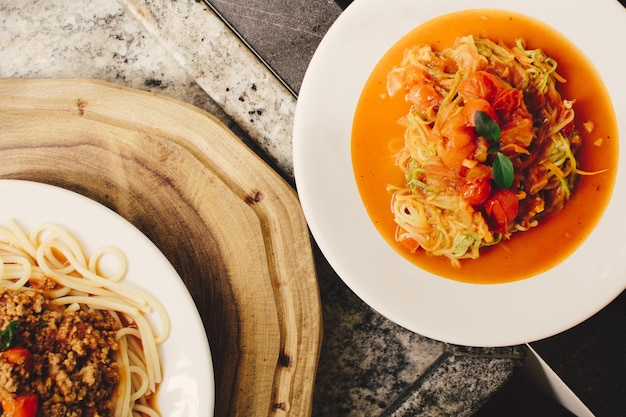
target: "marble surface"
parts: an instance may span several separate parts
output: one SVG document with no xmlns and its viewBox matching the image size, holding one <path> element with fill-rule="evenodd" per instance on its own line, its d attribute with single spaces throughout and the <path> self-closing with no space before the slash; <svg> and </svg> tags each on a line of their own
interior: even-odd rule
<svg viewBox="0 0 626 417">
<path fill-rule="evenodd" d="M 289 17 L 275 11 L 286 2 L 211 1 L 207 4 L 198 0 L 98 0 L 73 1 L 69 0 L 0 0 L 0 77 L 59 78 L 95 78 L 146 91 L 150 91 L 193 104 L 214 114 L 258 153 L 288 181 L 292 183 L 291 128 L 296 102 L 295 94 L 308 60 L 330 24 L 342 11 L 334 2 L 319 0 L 294 0 L 295 15 Z M 313 416 L 403 416 L 472 415 L 498 389 L 506 382 L 523 361 L 525 350 L 519 346 L 491 349 L 471 348 L 446 344 L 407 331 L 384 318 L 362 303 L 343 283 L 327 263 L 321 253 L 315 249 L 324 319 L 324 336 L 314 396 Z M 289 74 L 279 79 L 267 66 L 271 60 L 277 68 L 287 65 L 280 56 L 267 53 L 268 49 L 281 47 L 258 37 L 269 28 L 282 28 L 275 33 L 287 44 L 303 52 Z M 256 55 L 248 47 L 254 39 L 257 50 Z M 233 27 L 246 40 L 245 44 L 233 31 Z M 231 19 L 227 25 L 219 16 Z M 265 56 L 265 63 L 257 55 Z"/>
<path fill-rule="evenodd" d="M 0 5 L 0 77 L 59 78 L 94 78 L 161 94 L 193 104 L 214 114 L 244 139 L 287 177 L 291 176 L 291 122 L 295 108 L 295 98 L 268 71 L 205 4 L 192 1 L 160 1 L 152 2 L 104 0 L 76 2 L 59 0 L 40 2 L 3 0 Z"/>
</svg>

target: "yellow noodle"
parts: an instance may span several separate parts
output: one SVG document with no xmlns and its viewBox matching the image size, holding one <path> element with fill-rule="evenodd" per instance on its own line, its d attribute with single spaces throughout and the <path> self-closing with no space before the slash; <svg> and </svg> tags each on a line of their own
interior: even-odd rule
<svg viewBox="0 0 626 417">
<path fill-rule="evenodd" d="M 388 75 L 388 93 L 392 95 L 405 92 L 408 101 L 412 90 L 426 85 L 414 73 L 421 73 L 428 84 L 441 94 L 441 101 L 435 106 L 426 108 L 408 102 L 409 109 L 399 122 L 405 127 L 404 146 L 396 155 L 396 165 L 404 171 L 406 183 L 402 185 L 394 184 L 387 187 L 392 195 L 391 207 L 397 226 L 396 239 L 414 248 L 413 241 L 426 252 L 447 257 L 457 266 L 459 259 L 479 257 L 479 248 L 492 245 L 516 231 L 523 231 L 537 224 L 536 217 L 524 218 L 522 223 L 509 224 L 507 232 L 491 232 L 481 211 L 470 206 L 461 197 L 458 183 L 452 186 L 442 164 L 442 153 L 448 152 L 441 131 L 447 122 L 463 111 L 465 100 L 459 92 L 459 86 L 477 71 L 487 72 L 501 81 L 505 86 L 514 88 L 525 94 L 535 94 L 543 98 L 541 113 L 531 115 L 537 120 L 542 120 L 543 126 L 533 132 L 533 144 L 552 144 L 547 149 L 512 143 L 501 144 L 499 151 L 514 156 L 521 166 L 526 157 L 538 156 L 534 164 L 542 165 L 549 172 L 532 185 L 533 198 L 559 186 L 566 200 L 570 195 L 578 169 L 571 142 L 580 140 L 576 133 L 566 135 L 563 131 L 572 125 L 574 118 L 573 102 L 562 99 L 556 88 L 557 83 L 566 82 L 557 72 L 557 62 L 539 49 L 527 49 L 525 41 L 520 39 L 511 47 L 486 39 L 465 36 L 457 39 L 452 47 L 440 52 L 434 51 L 430 45 L 419 45 L 406 49 L 402 61 Z M 518 188 L 509 190 L 523 199 L 528 194 L 520 181 Z M 486 161 L 486 150 L 483 159 L 464 160 L 466 169 Z M 548 209 L 558 210 L 561 201 Z M 459 173 L 453 180 L 460 180 Z M 540 214 L 528 212 L 528 216 Z M 446 62 L 445 67 L 438 62 Z"/>
</svg>

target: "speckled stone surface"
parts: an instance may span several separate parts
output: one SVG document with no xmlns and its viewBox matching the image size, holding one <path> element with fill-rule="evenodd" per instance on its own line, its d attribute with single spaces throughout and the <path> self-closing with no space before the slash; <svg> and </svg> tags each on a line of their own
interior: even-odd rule
<svg viewBox="0 0 626 417">
<path fill-rule="evenodd" d="M 296 100 L 293 93 L 259 60 L 206 3 L 194 0 L 98 0 L 73 1 L 69 0 L 0 0 L 0 77 L 63 78 L 95 78 L 142 90 L 154 92 L 190 103 L 213 113 L 288 180 L 292 181 L 291 130 Z M 415 334 L 397 326 L 368 307 L 347 288 L 316 248 L 315 254 L 323 306 L 324 336 L 314 396 L 313 416 L 346 416 L 471 415 L 505 382 L 522 362 L 525 350 L 520 347 L 496 349 L 473 349 L 450 345 Z M 281 75 L 297 88 L 312 53 L 330 24 L 341 12 L 341 8 L 331 1 L 321 0 L 287 2 L 232 0 L 210 3 L 225 16 L 229 6 L 231 20 L 238 17 L 244 20 L 230 22 L 250 44 L 256 39 L 257 53 L 280 68 L 289 65 L 264 48 L 271 48 L 289 56 L 288 47 L 297 49 L 290 54 L 298 55 L 289 74 Z M 249 21 L 257 19 L 256 26 L 249 26 Z"/>
<path fill-rule="evenodd" d="M 506 375 L 514 370 L 514 364 L 505 348 L 505 352 L 487 355 L 483 352 L 475 356 L 471 355 L 463 355 L 447 352 L 415 383 L 418 389 L 408 390 L 380 416 L 391 417 L 426 416 L 430 417 L 443 416 L 457 416 L 470 415 L 472 411 L 476 411 L 476 401 L 486 401 L 493 392 L 499 388 L 504 381 L 492 375 Z"/>
<path fill-rule="evenodd" d="M 159 40 L 163 49 L 169 53 L 171 59 L 184 68 L 199 86 L 203 88 L 224 111 L 252 137 L 260 148 L 287 177 L 293 177 L 293 167 L 291 150 L 292 138 L 292 124 L 295 108 L 295 98 L 277 78 L 255 56 L 209 8 L 204 2 L 191 0 L 162 1 L 119 0 L 143 25 L 147 32 Z"/>
<path fill-rule="evenodd" d="M 328 29 L 341 13 L 341 7 L 332 0 L 291 0 L 287 3 L 283 0 L 205 0 L 233 29 L 268 64 L 295 94 L 299 91 L 306 68 L 319 43 Z"/>
<path fill-rule="evenodd" d="M 408 416 L 471 416 L 505 383 L 522 364 L 525 357 L 525 349 L 520 346 L 496 348 L 476 348 L 452 345 L 424 337 L 401 328 L 365 305 L 336 275 L 320 254 L 316 253 L 323 312 L 324 336 L 314 396 L 313 417 Z"/>
</svg>

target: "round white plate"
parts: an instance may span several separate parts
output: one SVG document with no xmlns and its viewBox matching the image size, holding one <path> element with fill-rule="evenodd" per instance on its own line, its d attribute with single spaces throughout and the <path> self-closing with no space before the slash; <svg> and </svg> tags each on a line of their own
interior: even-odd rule
<svg viewBox="0 0 626 417">
<path fill-rule="evenodd" d="M 43 223 L 56 223 L 73 233 L 89 253 L 100 247 L 112 245 L 122 250 L 128 259 L 128 271 L 124 283 L 149 292 L 161 302 L 168 313 L 171 323 L 171 334 L 160 347 L 164 378 L 159 388 L 157 403 L 163 417 L 209 417 L 213 415 L 214 403 L 214 375 L 208 341 L 200 316 L 190 295 L 180 277 L 166 258 L 151 241 L 129 222 L 108 208 L 88 198 L 65 189 L 35 182 L 3 179 L 0 183 L 0 193 L 2 200 L 0 207 L 0 223 L 5 224 L 10 220 L 15 220 L 26 232 Z"/>
<path fill-rule="evenodd" d="M 624 162 L 626 146 L 620 147 L 620 163 L 613 196 L 600 222 L 578 251 L 561 264 L 540 276 L 511 283 L 485 285 L 467 284 L 433 276 L 410 263 L 389 246 L 373 226 L 359 196 L 351 164 L 350 143 L 353 114 L 362 89 L 375 65 L 391 46 L 417 25 L 440 15 L 460 10 L 492 8 L 521 13 L 541 20 L 569 38 L 594 62 L 610 93 L 621 133 L 626 131 L 626 56 L 615 48 L 615 42 L 626 38 L 626 11 L 616 0 L 555 0 L 437 0 L 355 0 L 336 21 L 327 33 L 313 57 L 302 84 L 296 110 L 294 125 L 294 170 L 299 197 L 313 236 L 331 265 L 351 289 L 364 301 L 389 319 L 419 334 L 446 342 L 475 346 L 502 346 L 530 342 L 559 333 L 583 321 L 604 307 L 626 288 L 626 222 L 623 217 L 626 209 Z"/>
</svg>

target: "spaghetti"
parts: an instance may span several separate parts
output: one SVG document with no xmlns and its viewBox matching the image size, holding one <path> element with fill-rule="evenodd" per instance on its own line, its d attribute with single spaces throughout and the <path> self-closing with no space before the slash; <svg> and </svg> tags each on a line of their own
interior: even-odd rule
<svg viewBox="0 0 626 417">
<path fill-rule="evenodd" d="M 170 327 L 168 316 L 161 304 L 151 295 L 122 283 L 127 271 L 127 260 L 119 249 L 109 246 L 101 248 L 88 257 L 80 243 L 70 232 L 55 224 L 43 224 L 27 234 L 13 221 L 4 226 L 0 226 L 0 288 L 10 291 L 30 292 L 34 291 L 43 293 L 53 305 L 67 312 L 98 312 L 106 314 L 115 324 L 114 336 L 117 343 L 116 361 L 119 374 L 119 382 L 113 398 L 115 416 L 160 416 L 151 400 L 163 378 L 158 347 L 168 336 Z M 114 257 L 117 269 L 112 273 L 104 273 L 102 264 L 105 257 Z M 160 323 L 159 330 L 153 322 L 153 311 L 158 316 Z"/>
<path fill-rule="evenodd" d="M 516 233 L 536 226 L 542 218 L 561 209 L 568 200 L 575 186 L 577 174 L 585 174 L 577 167 L 576 152 L 583 142 L 574 120 L 573 102 L 562 98 L 556 86 L 566 81 L 556 72 L 557 62 L 539 49 L 528 49 L 521 38 L 511 47 L 472 35 L 458 38 L 452 47 L 439 52 L 428 45 L 419 45 L 406 50 L 402 62 L 387 75 L 387 91 L 391 95 L 403 93 L 411 110 L 399 121 L 405 127 L 404 148 L 397 154 L 396 164 L 404 173 L 406 183 L 388 185 L 396 226 L 396 240 L 412 251 L 423 250 L 429 254 L 448 257 L 455 266 L 460 266 L 459 260 L 479 257 L 481 248 L 496 244 Z"/>
</svg>

